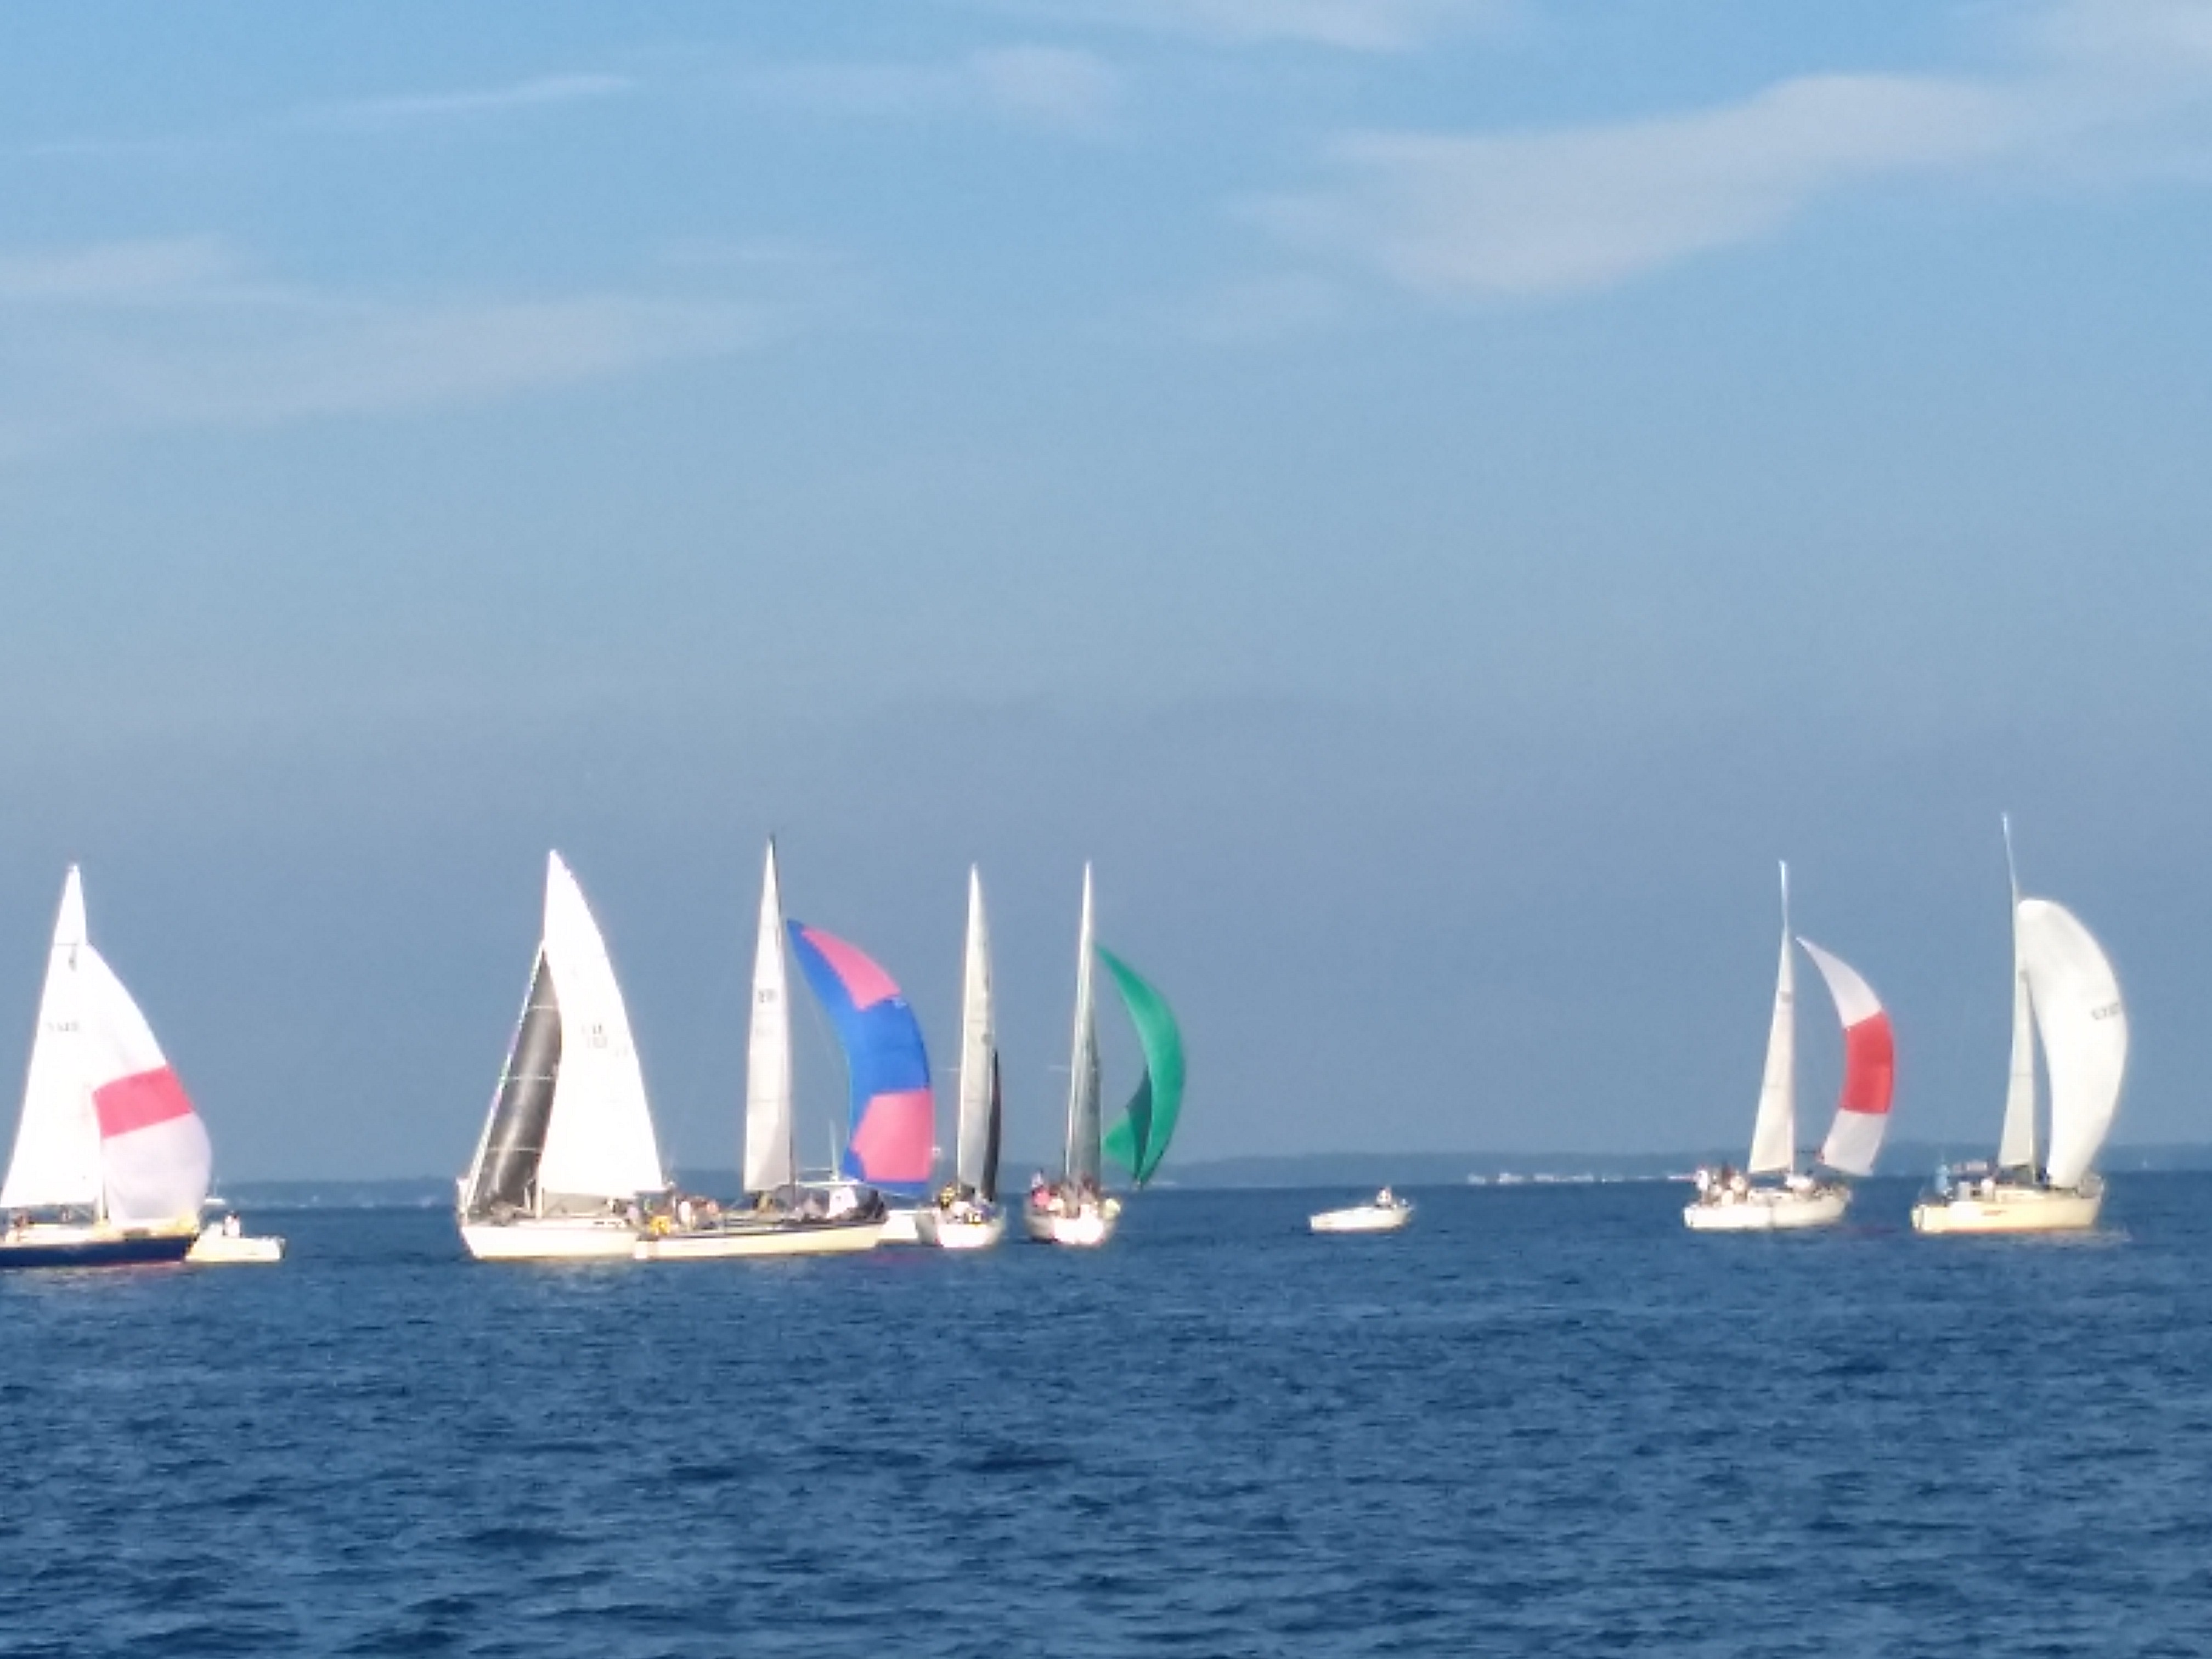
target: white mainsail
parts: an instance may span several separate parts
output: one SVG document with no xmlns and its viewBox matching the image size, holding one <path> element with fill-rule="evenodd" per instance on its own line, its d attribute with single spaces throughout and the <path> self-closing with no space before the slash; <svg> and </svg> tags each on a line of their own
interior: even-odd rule
<svg viewBox="0 0 2212 1659">
<path fill-rule="evenodd" d="M 1761 1089 L 1746 1173 L 1753 1175 L 1786 1172 L 1795 1168 L 1795 1100 L 1794 964 L 1789 922 L 1787 866 L 1781 866 L 1783 923 L 1779 963 Z"/>
<path fill-rule="evenodd" d="M 958 1088 L 956 1178 L 962 1186 L 982 1191 L 992 1163 L 995 1086 L 995 1039 L 988 936 L 979 873 L 971 866 L 966 936 Z"/>
<path fill-rule="evenodd" d="M 2013 920 L 2013 1003 L 2009 1073 L 1997 1161 L 1999 1169 L 2032 1169 L 2036 1163 L 2036 1091 L 2033 1024 L 2027 972 L 2022 960 L 2019 915 L 2021 900 L 2008 816 L 2002 818 Z"/>
<path fill-rule="evenodd" d="M 1073 1025 L 1065 1159 L 1066 1177 L 1070 1181 L 1097 1182 L 1101 1172 L 1100 1066 L 1096 1026 L 1093 974 L 1095 951 L 1091 866 L 1085 866 L 1079 949 L 1079 964 Z"/>
<path fill-rule="evenodd" d="M 0 1209 L 95 1206 L 102 1195 L 99 1121 L 85 1079 L 80 1036 L 78 957 L 88 946 L 79 871 L 70 866 L 57 919 L 15 1140 L 4 1183 L 0 1183 Z"/>
<path fill-rule="evenodd" d="M 791 1027 L 783 916 L 775 846 L 771 839 L 766 855 L 754 970 L 748 1051 L 742 1183 L 749 1192 L 768 1192 L 792 1185 L 796 1182 Z"/>
<path fill-rule="evenodd" d="M 557 999 L 561 1030 L 560 1060 L 536 1183 L 542 1206 L 556 1194 L 609 1200 L 659 1189 L 664 1181 L 651 1113 L 626 1008 L 602 934 L 572 873 L 557 853 L 549 854 L 543 947 Z"/>
<path fill-rule="evenodd" d="M 2021 901 L 2016 913 L 2017 936 L 2026 981 L 2032 997 L 2051 1081 L 2051 1122 L 2048 1179 L 2053 1188 L 2075 1188 L 2087 1174 L 2109 1132 L 2119 1101 L 2129 1041 L 2125 1010 L 2112 966 L 2094 937 L 2069 911 L 2054 902 L 2033 898 Z"/>
</svg>

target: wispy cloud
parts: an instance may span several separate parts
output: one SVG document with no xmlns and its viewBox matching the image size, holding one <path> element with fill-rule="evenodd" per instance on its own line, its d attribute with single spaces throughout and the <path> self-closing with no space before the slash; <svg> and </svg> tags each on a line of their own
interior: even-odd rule
<svg viewBox="0 0 2212 1659">
<path fill-rule="evenodd" d="M 489 401 L 726 354 L 761 342 L 769 326 L 761 309 L 726 299 L 628 294 L 398 301 L 266 281 L 218 240 L 198 237 L 0 256 L 0 434 L 21 447 L 30 433 L 149 427 L 259 425 L 344 414 L 380 414 Z"/>
<path fill-rule="evenodd" d="M 1110 64 L 1093 53 L 1057 46 L 1019 45 L 975 52 L 961 58 L 930 63 L 836 63 L 766 64 L 739 71 L 735 82 L 741 94 L 759 102 L 840 118 L 911 118 L 950 115 L 987 116 L 1073 132 L 1097 132 L 1108 126 L 1121 96 L 1121 78 Z"/>
<path fill-rule="evenodd" d="M 301 125 L 332 127 L 382 127 L 489 116 L 619 97 L 636 91 L 636 82 L 629 76 L 601 73 L 547 75 L 496 87 L 372 97 L 306 105 L 293 112 L 292 119 Z"/>
<path fill-rule="evenodd" d="M 2206 7 L 2130 0 L 2093 5 L 2083 0 L 2039 15 L 2033 61 L 2009 76 L 1830 75 L 1791 78 L 1735 103 L 1650 119 L 1549 131 L 1499 134 L 1354 132 L 1331 142 L 1325 153 L 1329 185 L 1247 204 L 1244 212 L 1296 246 L 1372 272 L 1416 294 L 1436 299 L 1523 298 L 1601 290 L 1699 253 L 1768 235 L 1826 196 L 1859 185 L 1997 168 L 2064 166 L 2086 146 L 2112 140 L 2212 98 L 2212 20 Z"/>
<path fill-rule="evenodd" d="M 1451 31 L 1491 24 L 1508 11 L 1511 0 L 1005 0 L 1000 9 L 1063 22 L 1106 26 L 1236 46 L 1283 42 L 1369 52 L 1402 52 Z"/>
</svg>

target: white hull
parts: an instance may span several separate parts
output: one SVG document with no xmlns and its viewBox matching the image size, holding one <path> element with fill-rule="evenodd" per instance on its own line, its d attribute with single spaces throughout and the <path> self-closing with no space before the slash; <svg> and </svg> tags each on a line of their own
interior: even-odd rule
<svg viewBox="0 0 2212 1659">
<path fill-rule="evenodd" d="M 853 1253 L 874 1249 L 883 1238 L 883 1222 L 846 1224 L 804 1223 L 738 1224 L 725 1228 L 637 1238 L 631 1252 L 637 1261 L 692 1261 Z"/>
<path fill-rule="evenodd" d="M 1116 1227 L 1121 1207 L 1117 1200 L 1109 1199 L 1099 1206 L 1085 1205 L 1075 1215 L 1056 1214 L 1031 1206 L 1024 1209 L 1024 1224 L 1029 1238 L 1033 1242 L 1080 1248 L 1097 1248 L 1109 1241 Z"/>
<path fill-rule="evenodd" d="M 1002 1239 L 1006 1224 L 1004 1212 L 997 1212 L 978 1220 L 956 1220 L 933 1209 L 918 1212 L 918 1227 L 922 1243 L 946 1249 L 971 1250 L 994 1248 Z"/>
<path fill-rule="evenodd" d="M 1315 1214 L 1310 1218 L 1310 1231 L 1318 1234 L 1348 1234 L 1390 1232 L 1403 1229 L 1410 1220 L 1413 1207 L 1409 1202 L 1389 1206 L 1365 1205 Z"/>
<path fill-rule="evenodd" d="M 896 1208 L 886 1211 L 878 1242 L 884 1245 L 922 1245 L 929 1242 L 921 1234 L 921 1210 L 910 1208 Z"/>
<path fill-rule="evenodd" d="M 1975 1186 L 1947 1200 L 1927 1199 L 1914 1206 L 1911 1222 L 1916 1231 L 1929 1234 L 1982 1234 L 2081 1231 L 2096 1225 L 2105 1190 L 2102 1180 L 2092 1175 L 2077 1188 L 2063 1190 L 2017 1185 Z"/>
<path fill-rule="evenodd" d="M 1844 1216 L 1850 1200 L 1850 1188 L 1837 1186 L 1818 1188 L 1808 1192 L 1795 1192 L 1784 1188 L 1753 1187 L 1746 1194 L 1720 1202 L 1697 1202 L 1685 1207 L 1684 1224 L 1693 1231 L 1765 1231 L 1808 1229 L 1836 1224 Z"/>
<path fill-rule="evenodd" d="M 622 1218 L 610 1217 L 603 1220 L 596 1218 L 525 1218 L 507 1223 L 463 1223 L 459 1228 L 463 1241 L 474 1260 L 487 1261 L 629 1260 L 637 1237 L 635 1229 Z"/>
<path fill-rule="evenodd" d="M 284 1240 L 281 1237 L 225 1233 L 219 1224 L 204 1229 L 192 1244 L 185 1259 L 191 1263 L 204 1265 L 276 1263 L 283 1259 Z"/>
</svg>

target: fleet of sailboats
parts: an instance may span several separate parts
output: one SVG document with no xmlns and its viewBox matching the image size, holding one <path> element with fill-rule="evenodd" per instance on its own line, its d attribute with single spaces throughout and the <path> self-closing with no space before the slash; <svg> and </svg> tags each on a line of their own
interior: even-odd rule
<svg viewBox="0 0 2212 1659">
<path fill-rule="evenodd" d="M 1844 1218 L 1851 1189 L 1832 1175 L 1868 1176 L 1873 1171 L 1892 1103 L 1894 1072 L 1893 1041 L 1888 1017 L 1867 981 L 1849 963 L 1790 931 L 1788 866 L 1781 866 L 1782 935 L 1767 1049 L 1749 1154 L 1743 1170 L 1698 1171 L 1697 1199 L 1683 1211 L 1686 1226 L 1702 1231 L 1761 1231 L 1830 1226 Z M 1831 1177 L 1801 1169 L 1796 1135 L 1796 1023 L 1793 944 L 1813 961 L 1827 985 L 1844 1031 L 1844 1074 L 1837 1113 L 1816 1162 Z"/>
<path fill-rule="evenodd" d="M 727 1203 L 683 1195 L 666 1176 L 626 1008 L 605 940 L 573 873 L 556 852 L 547 856 L 542 928 L 520 1014 L 468 1170 L 456 1182 L 456 1224 L 469 1255 L 495 1261 L 674 1261 L 867 1252 L 902 1224 L 915 1243 L 971 1252 L 999 1243 L 1009 1220 L 999 1191 L 1005 1112 L 989 933 L 980 871 L 969 869 L 951 1176 L 927 1199 L 937 1158 L 934 1083 L 920 1021 L 889 972 L 852 942 L 785 916 L 776 846 L 767 847 L 755 941 L 738 1170 L 744 1196 Z M 0 1267 L 277 1261 L 283 1241 L 247 1235 L 233 1215 L 205 1226 L 211 1159 L 208 1134 L 137 1004 L 88 937 L 81 872 L 70 866 L 57 915 L 15 1138 L 0 1192 Z M 2014 948 L 2011 1057 L 2003 1121 L 1993 1163 L 1942 1170 L 1911 1215 L 1922 1234 L 2045 1231 L 2094 1226 L 2106 1192 L 2094 1166 L 2118 1109 L 2130 1042 L 2126 1009 L 2110 958 L 2081 920 L 2055 901 L 2021 894 L 2008 818 L 2003 822 Z M 1835 1225 L 1879 1157 L 1894 1096 L 1895 1048 L 1890 1017 L 1863 975 L 1790 928 L 1789 868 L 1782 866 L 1780 949 L 1759 1101 L 1744 1167 L 1700 1170 L 1684 1224 L 1696 1231 L 1783 1231 Z M 1036 1176 L 1020 1211 L 1025 1236 L 1040 1243 L 1095 1249 L 1115 1237 L 1128 1192 L 1141 1191 L 1160 1171 L 1180 1119 L 1187 1071 L 1180 1025 L 1160 990 L 1097 940 L 1094 872 L 1083 868 L 1061 1165 L 1056 1180 Z M 848 1104 L 829 1168 L 810 1175 L 799 1163 L 791 983 L 795 962 L 844 1058 Z M 1834 1117 L 1816 1153 L 1797 1148 L 1796 964 L 1800 953 L 1819 970 L 1842 1030 L 1843 1079 Z M 1101 968 L 1127 1013 L 1142 1063 L 1134 1089 L 1110 1127 L 1104 1120 L 1098 1006 Z M 1376 1201 L 1310 1218 L 1316 1233 L 1397 1231 L 1413 1206 L 1385 1188 Z M 1109 1162 L 1127 1174 L 1124 1194 L 1109 1186 Z M 2037 1061 L 2049 1084 L 2046 1127 Z"/>
</svg>

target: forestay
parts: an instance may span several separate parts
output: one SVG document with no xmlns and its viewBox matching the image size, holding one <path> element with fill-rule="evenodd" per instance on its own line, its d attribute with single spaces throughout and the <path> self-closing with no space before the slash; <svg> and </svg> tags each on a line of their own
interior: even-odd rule
<svg viewBox="0 0 2212 1659">
<path fill-rule="evenodd" d="M 1894 1082 L 1894 1043 L 1890 1019 L 1868 982 L 1849 964 L 1802 937 L 1798 942 L 1820 971 L 1833 1000 L 1844 1031 L 1844 1076 L 1837 1112 L 1820 1153 L 1820 1163 L 1844 1174 L 1871 1176 L 1889 1119 Z"/>
<path fill-rule="evenodd" d="M 2112 967 L 2095 939 L 2072 913 L 2053 901 L 2027 898 L 2017 908 L 2020 952 L 2050 1075 L 2051 1128 L 2047 1180 L 2056 1188 L 2075 1188 L 2087 1174 L 2107 1136 L 2119 1103 L 2130 1037 L 2124 1003 Z"/>
</svg>

